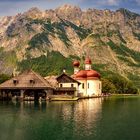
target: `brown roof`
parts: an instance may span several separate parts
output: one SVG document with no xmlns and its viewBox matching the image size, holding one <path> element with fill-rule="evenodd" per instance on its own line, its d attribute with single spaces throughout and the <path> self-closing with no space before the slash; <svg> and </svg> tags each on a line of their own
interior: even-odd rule
<svg viewBox="0 0 140 140">
<path fill-rule="evenodd" d="M 58 83 L 76 83 L 80 84 L 81 83 L 71 77 L 64 73 L 63 73 L 59 76 L 48 76 L 43 78 L 46 79 L 50 84 L 53 88 L 58 88 Z"/>
<path fill-rule="evenodd" d="M 12 78 L 9 80 L 5 82 L 0 85 L 0 89 L 45 89 L 52 88 L 49 82 L 42 77 L 38 74 L 35 72 L 31 70 L 26 70 L 28 71 L 25 71 L 21 74 L 17 76 Z"/>
<path fill-rule="evenodd" d="M 58 77 L 56 76 L 48 76 L 43 78 L 48 81 L 53 88 L 54 86 L 54 88 L 58 87 L 58 82 L 56 78 Z"/>
<path fill-rule="evenodd" d="M 60 83 L 75 83 L 82 84 L 80 82 L 67 75 L 66 73 L 62 73 L 61 75 L 57 77 L 57 81 Z"/>
</svg>

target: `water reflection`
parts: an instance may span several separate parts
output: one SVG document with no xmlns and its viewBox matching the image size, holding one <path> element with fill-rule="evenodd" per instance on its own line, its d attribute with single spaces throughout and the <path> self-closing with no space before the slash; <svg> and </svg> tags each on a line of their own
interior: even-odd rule
<svg viewBox="0 0 140 140">
<path fill-rule="evenodd" d="M 101 98 L 99 99 L 80 100 L 77 102 L 40 102 L 36 103 L 32 102 L 23 102 L 19 103 L 15 102 L 14 103 L 4 104 L 0 103 L 1 114 L 0 119 L 0 140 L 11 139 L 9 140 L 36 139 L 46 139 L 46 137 L 52 139 L 65 139 L 77 139 L 80 137 L 86 138 L 88 136 L 92 135 L 96 135 L 96 128 L 102 116 L 101 114 L 102 110 L 102 104 L 103 100 Z M 8 133 L 7 134 L 6 137 L 4 132 Z"/>
<path fill-rule="evenodd" d="M 101 118 L 102 104 L 102 100 L 101 98 L 99 99 L 89 99 L 88 101 L 84 100 L 80 101 L 77 105 L 74 118 L 75 122 L 75 126 L 76 125 L 74 128 L 75 130 L 75 134 L 80 135 L 88 136 L 92 134 L 96 134 L 96 129 L 95 129 L 97 125 L 97 123 Z M 82 128 L 82 132 L 81 130 Z"/>
</svg>

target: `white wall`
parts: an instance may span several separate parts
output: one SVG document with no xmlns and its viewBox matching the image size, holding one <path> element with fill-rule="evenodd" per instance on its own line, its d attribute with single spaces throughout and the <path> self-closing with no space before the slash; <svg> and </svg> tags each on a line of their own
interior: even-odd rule
<svg viewBox="0 0 140 140">
<path fill-rule="evenodd" d="M 97 95 L 95 96 L 101 95 L 102 91 L 102 82 L 99 80 L 77 80 L 81 83 L 78 87 L 78 83 L 65 83 L 59 83 L 59 88 L 60 86 L 60 84 L 62 84 L 62 87 L 70 88 L 71 86 L 71 84 L 73 84 L 73 87 L 77 88 L 76 89 L 75 95 L 76 97 L 78 93 L 79 93 L 84 96 L 90 96 Z M 84 84 L 84 90 L 83 87 L 83 82 Z M 88 86 L 88 82 L 89 84 L 89 89 Z"/>
<path fill-rule="evenodd" d="M 60 85 L 62 84 L 63 85 L 61 86 L 65 88 L 70 88 L 71 86 L 71 84 L 73 84 L 73 88 L 74 86 L 76 88 L 75 95 L 76 97 L 79 91 L 79 88 L 78 83 L 64 83 L 59 83 L 59 87 L 61 87 Z"/>
<path fill-rule="evenodd" d="M 59 82 L 59 86 L 60 88 L 60 84 L 62 84 L 62 87 L 69 87 L 67 88 L 71 87 L 71 84 L 73 84 L 73 88 L 74 86 L 77 90 L 78 88 L 78 83 L 60 83 Z"/>
<path fill-rule="evenodd" d="M 98 95 L 96 96 L 101 95 L 101 89 L 102 91 L 101 86 L 102 88 L 101 81 L 99 80 L 87 80 L 87 86 L 89 82 L 89 88 L 87 88 L 87 95 L 89 96 L 96 95 Z"/>
<path fill-rule="evenodd" d="M 86 80 L 78 80 L 81 84 L 79 86 L 79 93 L 83 95 L 84 96 L 86 96 L 87 92 L 87 84 Z M 84 90 L 82 86 L 82 85 L 84 84 Z"/>
<path fill-rule="evenodd" d="M 90 96 L 97 95 L 95 96 L 101 95 L 102 91 L 102 84 L 100 80 L 77 80 L 82 83 L 80 84 L 79 89 L 79 93 L 83 94 L 83 96 Z M 84 90 L 82 86 L 82 85 L 84 82 Z M 89 89 L 88 86 L 88 82 L 89 84 Z"/>
</svg>

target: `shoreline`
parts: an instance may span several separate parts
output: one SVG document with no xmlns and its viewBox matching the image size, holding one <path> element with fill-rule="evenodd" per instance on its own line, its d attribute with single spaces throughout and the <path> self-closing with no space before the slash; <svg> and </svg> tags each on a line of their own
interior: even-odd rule
<svg viewBox="0 0 140 140">
<path fill-rule="evenodd" d="M 140 96 L 140 94 L 112 94 L 109 96 Z"/>
</svg>

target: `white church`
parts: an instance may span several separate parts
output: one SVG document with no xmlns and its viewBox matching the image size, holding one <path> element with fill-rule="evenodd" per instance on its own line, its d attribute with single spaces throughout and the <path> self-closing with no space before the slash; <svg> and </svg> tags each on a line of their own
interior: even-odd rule
<svg viewBox="0 0 140 140">
<path fill-rule="evenodd" d="M 100 74 L 96 71 L 91 69 L 93 68 L 91 68 L 92 62 L 91 60 L 88 56 L 85 60 L 85 67 L 84 65 L 85 69 L 84 70 L 80 70 L 79 65 L 80 67 L 80 62 L 76 60 L 73 62 L 74 70 L 74 75 L 73 73 L 72 78 L 76 80 L 81 83 L 78 88 L 78 96 L 86 96 L 90 97 L 95 96 L 100 96 L 102 93 L 102 83 L 100 79 Z"/>
<path fill-rule="evenodd" d="M 73 63 L 74 70 L 74 74 L 70 76 L 67 75 L 65 71 L 59 76 L 56 78 L 58 85 L 55 87 L 57 87 L 54 91 L 54 95 L 58 95 L 62 97 L 62 96 L 67 95 L 69 95 L 75 97 L 94 97 L 101 96 L 102 92 L 102 83 L 100 79 L 100 74 L 96 71 L 91 69 L 92 62 L 90 58 L 88 57 L 85 59 L 84 70 L 80 70 L 80 62 L 77 60 L 76 59 Z"/>
</svg>

